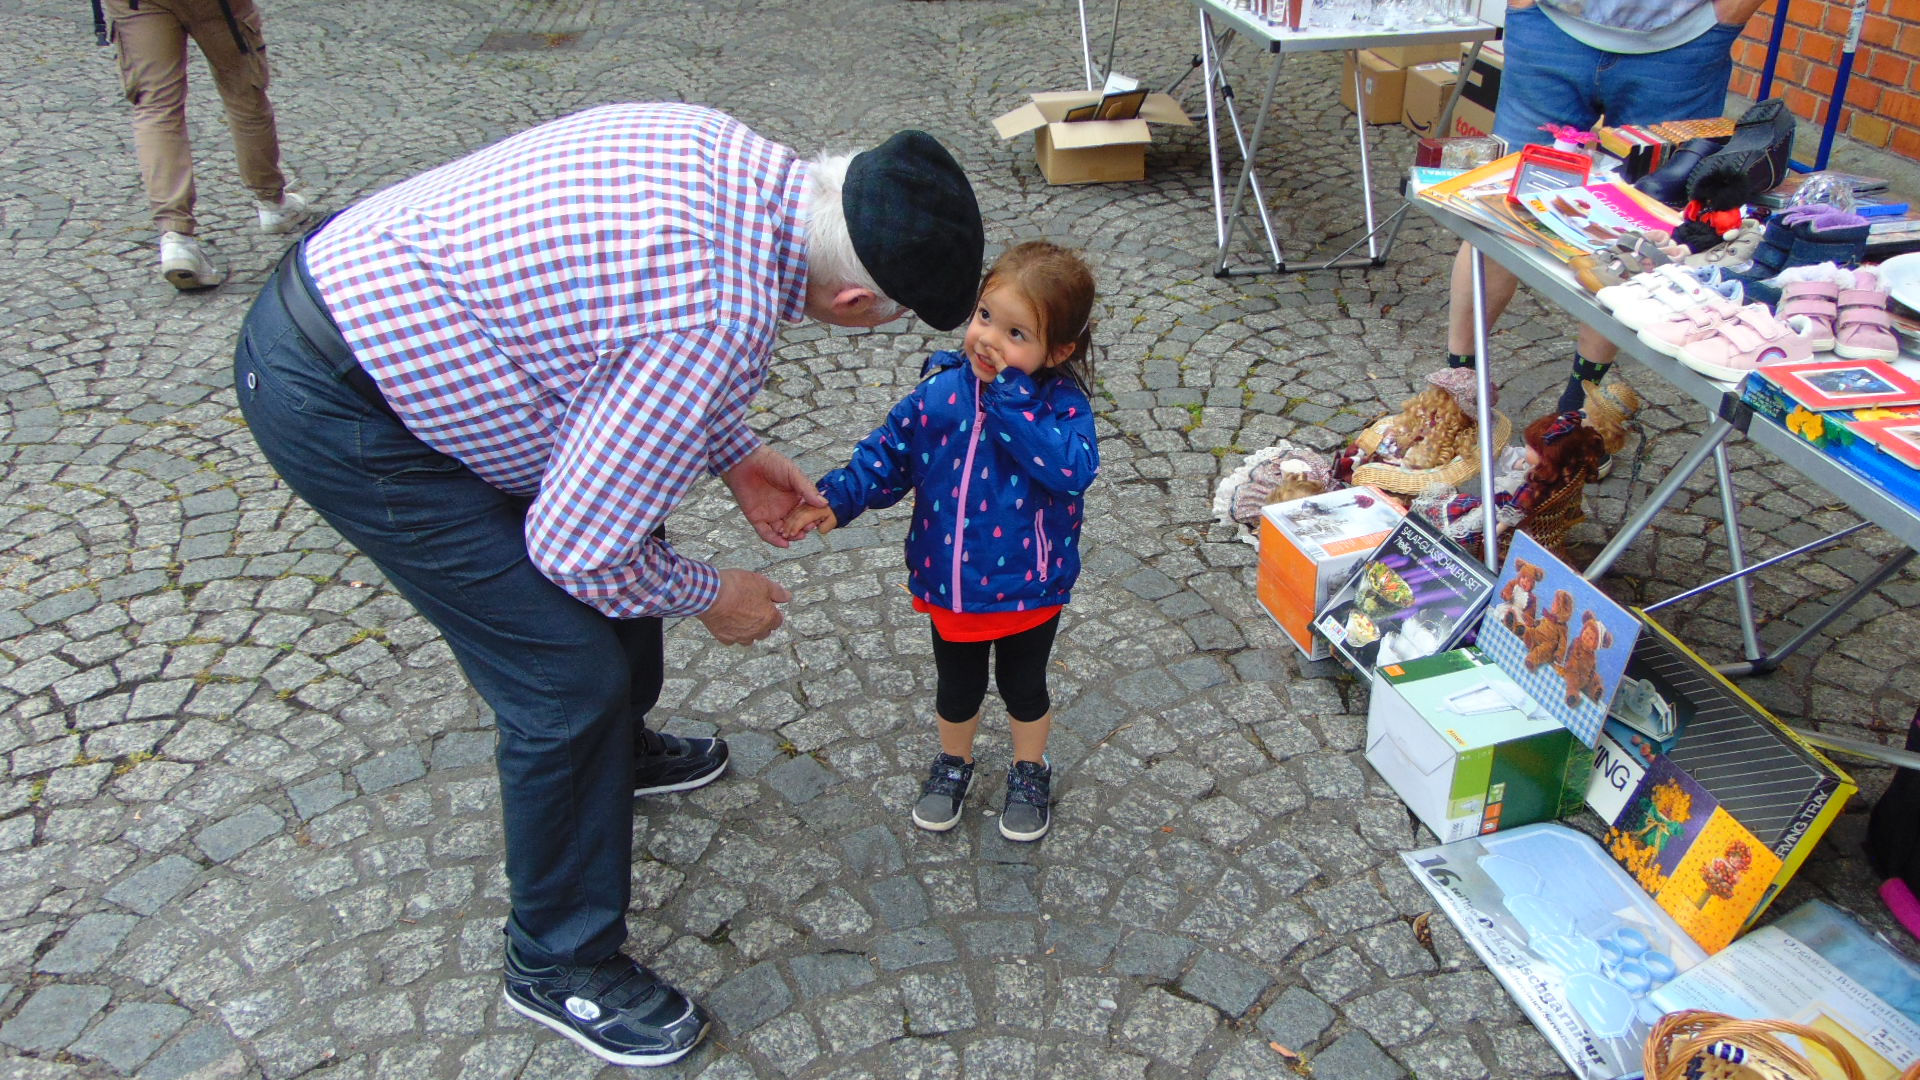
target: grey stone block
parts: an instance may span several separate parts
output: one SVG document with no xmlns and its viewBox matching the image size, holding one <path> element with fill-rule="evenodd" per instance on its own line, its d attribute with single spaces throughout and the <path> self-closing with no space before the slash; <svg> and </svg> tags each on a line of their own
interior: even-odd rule
<svg viewBox="0 0 1920 1080">
<path fill-rule="evenodd" d="M 783 1012 L 793 1004 L 793 996 L 775 964 L 761 962 L 722 983 L 707 995 L 706 1004 L 714 1016 L 735 1033 L 746 1033 Z"/>
<path fill-rule="evenodd" d="M 224 862 L 282 831 L 286 825 L 283 820 L 265 806 L 256 804 L 201 831 L 194 839 L 195 844 L 214 863 Z"/>
<path fill-rule="evenodd" d="M 41 958 L 36 970 L 56 974 L 77 974 L 94 972 L 102 967 L 137 923 L 138 917 L 131 915 L 96 913 L 84 917 L 68 930 L 59 942 Z"/>
<path fill-rule="evenodd" d="M 106 893 L 106 899 L 144 916 L 154 915 L 192 882 L 201 869 L 197 864 L 179 855 L 166 855 L 125 878 Z"/>
<path fill-rule="evenodd" d="M 835 780 L 834 774 L 808 755 L 802 754 L 770 768 L 764 774 L 765 781 L 790 803 L 803 804 L 825 792 Z"/>
<path fill-rule="evenodd" d="M 376 793 L 424 777 L 426 768 L 417 749 L 409 746 L 388 752 L 354 767 L 352 773 L 362 790 L 368 793 Z"/>
<path fill-rule="evenodd" d="M 106 987 L 56 983 L 43 987 L 32 994 L 13 1017 L 0 1026 L 0 1042 L 31 1053 L 51 1053 L 67 1047 L 105 1006 L 112 995 Z"/>
<path fill-rule="evenodd" d="M 1308 991 L 1299 987 L 1289 987 L 1264 1010 L 1256 1026 L 1264 1036 L 1296 1050 L 1310 1046 L 1318 1041 L 1336 1019 L 1331 1007 Z"/>
<path fill-rule="evenodd" d="M 1272 983 L 1272 978 L 1262 969 L 1213 951 L 1202 952 L 1179 984 L 1182 990 L 1219 1009 L 1229 1017 L 1238 1017 L 1250 1009 Z"/>
<path fill-rule="evenodd" d="M 175 1005 L 135 1002 L 119 1006 L 70 1048 L 73 1053 L 103 1059 L 124 1073 L 131 1073 L 150 1057 L 192 1018 L 190 1011 Z"/>
</svg>

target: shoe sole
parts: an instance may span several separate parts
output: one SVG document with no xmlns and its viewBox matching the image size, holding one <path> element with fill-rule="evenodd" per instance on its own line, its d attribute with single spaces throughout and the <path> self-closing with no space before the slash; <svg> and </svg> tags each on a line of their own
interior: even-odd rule
<svg viewBox="0 0 1920 1080">
<path fill-rule="evenodd" d="M 1832 349 L 1835 356 L 1844 359 L 1858 360 L 1869 359 L 1886 361 L 1890 362 L 1898 358 L 1899 354 L 1898 350 L 1853 347 L 1836 345 Z"/>
<path fill-rule="evenodd" d="M 964 815 L 963 813 L 957 813 L 950 819 L 944 822 L 932 822 L 921 818 L 916 810 L 909 814 L 914 824 L 924 830 L 937 833 L 949 831 L 956 827 Z"/>
<path fill-rule="evenodd" d="M 189 291 L 212 287 L 219 282 L 206 282 L 197 274 L 193 271 L 184 269 L 164 270 L 164 276 L 167 282 L 180 291 Z"/>
<path fill-rule="evenodd" d="M 1017 832 L 1008 828 L 1003 816 L 999 823 L 999 830 L 1002 836 L 1009 840 L 1019 842 L 1029 842 L 1043 837 L 1050 830 L 1050 820 L 1042 825 L 1035 831 L 1028 833 Z"/>
<path fill-rule="evenodd" d="M 709 773 L 691 779 L 672 784 L 641 788 L 635 788 L 633 792 L 634 797 L 671 793 L 693 790 L 707 785 L 720 777 L 726 770 L 730 761 L 730 756 L 722 761 Z"/>
<path fill-rule="evenodd" d="M 1594 470 L 1595 478 L 1602 481 L 1606 480 L 1613 473 L 1614 463 L 1612 456 L 1607 456 Z"/>
<path fill-rule="evenodd" d="M 704 1026 L 691 1044 L 684 1049 L 661 1054 L 640 1055 L 622 1054 L 606 1049 L 565 1024 L 522 1004 L 503 989 L 503 999 L 517 1012 L 566 1037 L 601 1059 L 623 1066 L 655 1067 L 674 1063 L 688 1055 L 702 1043 L 710 1031 L 711 1023 Z"/>
</svg>

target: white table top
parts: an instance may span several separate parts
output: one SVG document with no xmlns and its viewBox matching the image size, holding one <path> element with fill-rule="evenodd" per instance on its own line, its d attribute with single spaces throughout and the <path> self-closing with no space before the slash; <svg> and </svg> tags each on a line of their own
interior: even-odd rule
<svg viewBox="0 0 1920 1080">
<path fill-rule="evenodd" d="M 1310 27 L 1294 30 L 1268 22 L 1233 0 L 1195 0 L 1202 12 L 1273 53 L 1353 50 L 1389 46 L 1488 40 L 1495 36 L 1499 28 L 1478 19 L 1456 24 L 1420 24 L 1394 29 L 1349 28 L 1333 29 Z"/>
</svg>

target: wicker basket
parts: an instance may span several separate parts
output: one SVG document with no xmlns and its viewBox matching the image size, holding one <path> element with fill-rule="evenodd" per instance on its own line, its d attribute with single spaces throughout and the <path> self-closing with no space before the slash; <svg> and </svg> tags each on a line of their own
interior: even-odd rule
<svg viewBox="0 0 1920 1080">
<path fill-rule="evenodd" d="M 1427 469 L 1413 469 L 1376 462 L 1359 465 L 1354 468 L 1352 482 L 1356 485 L 1371 485 L 1399 494 L 1420 495 L 1435 485 L 1456 488 L 1479 473 L 1481 465 L 1477 455 L 1457 457 L 1447 464 Z M 1362 450 L 1371 453 L 1377 448 L 1393 416 L 1384 416 L 1371 423 L 1355 440 Z M 1495 453 L 1507 445 L 1512 432 L 1511 422 L 1503 413 L 1493 410 Z"/>
<path fill-rule="evenodd" d="M 1820 1080 L 1807 1058 L 1778 1037 L 1784 1033 L 1824 1048 L 1835 1059 L 1849 1080 L 1862 1080 L 1863 1073 L 1845 1046 L 1831 1034 L 1809 1026 L 1785 1020 L 1742 1020 L 1720 1013 L 1701 1010 L 1683 1010 L 1668 1014 L 1655 1025 L 1643 1049 L 1643 1066 L 1647 1080 Z M 1920 1061 L 1907 1065 L 1900 1080 L 1920 1079 Z"/>
</svg>

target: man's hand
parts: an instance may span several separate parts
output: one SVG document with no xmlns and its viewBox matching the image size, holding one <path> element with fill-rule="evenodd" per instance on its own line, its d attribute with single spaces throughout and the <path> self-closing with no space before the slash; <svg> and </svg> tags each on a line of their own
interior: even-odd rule
<svg viewBox="0 0 1920 1080">
<path fill-rule="evenodd" d="M 788 540 L 782 531 L 782 523 L 789 514 L 804 505 L 824 507 L 826 502 L 813 483 L 790 459 L 763 445 L 723 474 L 723 478 L 740 508 L 761 539 L 778 547 L 788 547 Z"/>
<path fill-rule="evenodd" d="M 756 642 L 768 636 L 783 623 L 783 612 L 776 606 L 793 598 L 787 589 L 761 574 L 744 570 L 727 568 L 720 570 L 721 584 L 719 596 L 708 610 L 696 616 L 719 643 L 728 645 Z"/>
<path fill-rule="evenodd" d="M 838 526 L 837 516 L 830 507 L 800 506 L 787 516 L 781 527 L 786 538 L 791 541 L 802 539 L 811 531 L 817 529 L 823 535 Z"/>
</svg>

